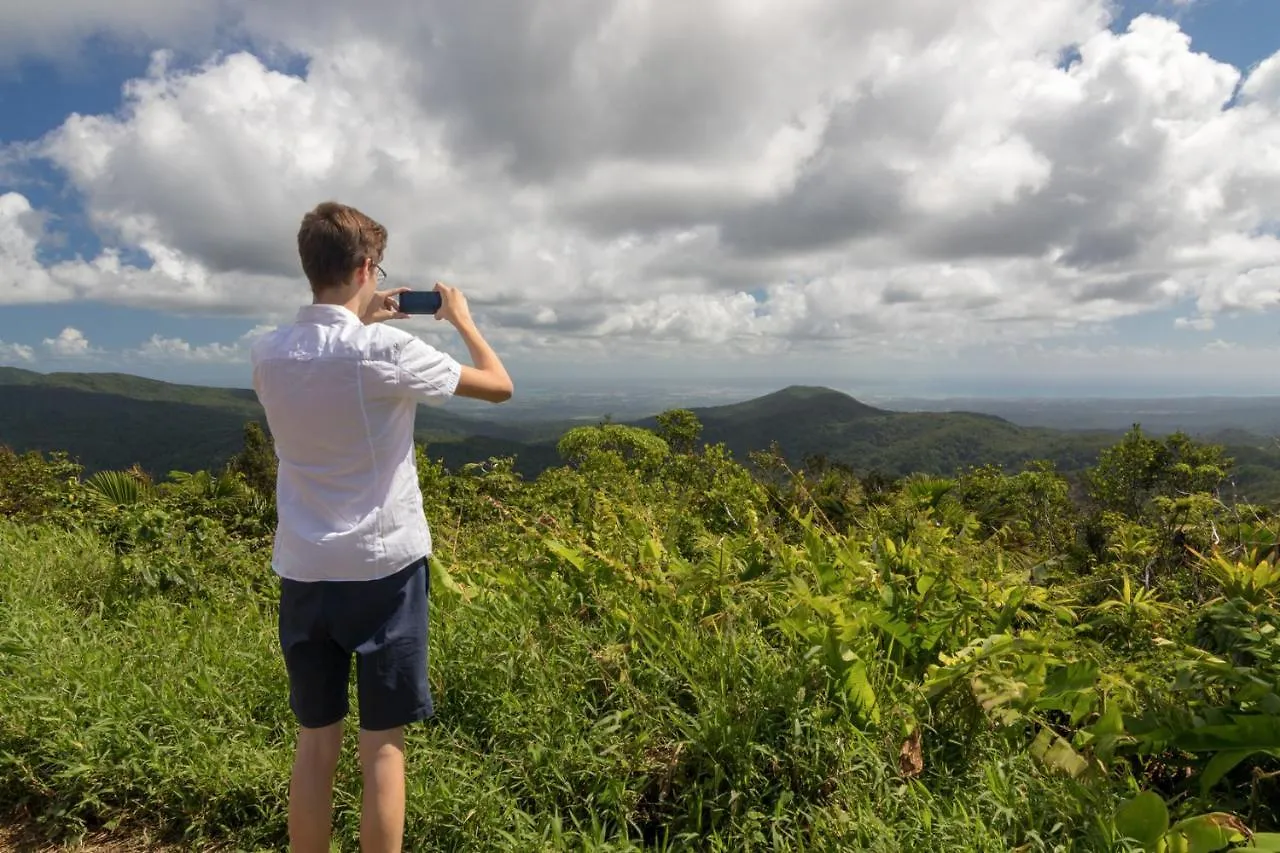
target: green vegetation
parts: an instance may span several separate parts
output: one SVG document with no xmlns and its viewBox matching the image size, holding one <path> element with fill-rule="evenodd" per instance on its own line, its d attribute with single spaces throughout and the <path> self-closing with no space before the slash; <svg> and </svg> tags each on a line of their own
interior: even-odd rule
<svg viewBox="0 0 1280 853">
<path fill-rule="evenodd" d="M 917 472 L 948 477 L 965 468 L 990 464 L 1014 469 L 1038 460 L 1048 460 L 1063 474 L 1077 479 L 1102 450 L 1120 440 L 1122 432 L 1076 432 L 1020 427 L 998 417 L 971 413 L 900 413 L 878 409 L 826 388 L 797 386 L 742 403 L 691 410 L 701 425 L 703 440 L 724 445 L 739 459 L 774 446 L 791 464 L 817 468 L 827 463 L 851 467 L 861 474 L 897 479 Z M 0 367 L 0 442 L 18 451 L 65 451 L 89 472 L 137 467 L 158 478 L 171 470 L 220 469 L 238 450 L 245 421 L 266 422 L 252 391 L 178 385 L 117 374 L 38 373 Z M 508 424 L 490 422 L 425 405 L 418 411 L 416 439 L 428 447 L 428 455 L 453 471 L 477 459 L 511 456 L 520 475 L 531 479 L 561 463 L 556 444 L 573 423 L 539 422 Z M 1280 502 L 1280 445 L 1241 430 L 1215 437 L 1237 461 L 1230 486 L 1231 492 L 1255 502 Z M 627 425 L 660 429 L 657 417 Z"/>
<path fill-rule="evenodd" d="M 408 837 L 411 850 L 1214 851 L 1247 845 L 1280 851 L 1280 520 L 1271 509 L 1222 499 L 1232 464 L 1221 448 L 1134 432 L 1109 448 L 1076 488 L 1044 462 L 1013 471 L 977 466 L 948 479 L 916 474 L 894 483 L 827 462 L 797 472 L 781 454 L 761 452 L 744 468 L 691 412 L 667 412 L 652 431 L 617 423 L 578 428 L 559 441 L 564 461 L 527 480 L 504 458 L 449 471 L 419 450 L 420 476 L 438 547 L 433 575 L 431 676 L 439 718 L 411 732 Z M 141 469 L 86 474 L 62 455 L 0 453 L 0 808 L 64 837 L 103 826 L 155 830 L 196 847 L 223 841 L 242 849 L 281 849 L 292 726 L 275 638 L 274 583 L 267 564 L 273 522 L 271 455 L 266 437 L 253 428 L 228 468 L 151 479 Z M 352 850 L 358 821 L 358 772 L 350 754 L 339 769 L 338 838 Z"/>
<path fill-rule="evenodd" d="M 220 468 L 237 452 L 246 420 L 265 425 L 265 416 L 253 391 L 174 384 L 119 374 L 95 373 L 41 373 L 0 366 L 0 442 L 18 451 L 66 452 L 88 471 L 123 469 L 136 465 L 153 476 L 162 476 L 171 470 L 191 470 L 207 467 Z M 416 440 L 431 444 L 433 456 L 454 467 L 475 459 L 519 454 L 525 464 L 540 470 L 556 463 L 554 444 L 522 441 L 521 432 L 463 417 L 437 407 L 420 407 Z"/>
</svg>

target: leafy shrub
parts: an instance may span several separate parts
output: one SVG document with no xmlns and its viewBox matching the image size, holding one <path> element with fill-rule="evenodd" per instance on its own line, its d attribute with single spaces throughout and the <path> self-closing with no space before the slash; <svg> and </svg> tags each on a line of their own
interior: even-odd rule
<svg viewBox="0 0 1280 853">
<path fill-rule="evenodd" d="M 877 484 L 817 459 L 800 472 L 764 453 L 747 469 L 719 445 L 700 446 L 697 420 L 675 412 L 660 420 L 661 436 L 608 424 L 577 430 L 561 442 L 567 465 L 525 480 L 510 459 L 492 459 L 448 473 L 419 447 L 416 464 L 434 534 L 431 678 L 440 717 L 411 733 L 408 835 L 416 849 L 970 850 L 1223 849 L 1278 827 L 1280 624 L 1274 521 L 1267 511 L 1222 505 L 1211 491 L 1220 457 L 1188 443 L 1131 437 L 1100 464 L 1090 504 L 1074 503 L 1067 482 L 1043 464 L 1010 475 L 992 467 Z M 102 473 L 84 481 L 64 457 L 0 457 L 0 808 L 18 809 L 64 834 L 93 826 L 140 824 L 186 840 L 279 846 L 285 835 L 283 794 L 292 734 L 274 628 L 275 584 L 266 563 L 274 519 L 262 442 L 226 472 L 177 473 L 157 484 L 135 472 Z M 358 771 L 349 755 L 339 767 L 338 841 L 355 845 Z"/>
<path fill-rule="evenodd" d="M 33 521 L 48 520 L 56 517 L 74 520 L 80 517 L 80 483 L 81 467 L 62 453 L 53 453 L 48 456 L 35 451 L 19 454 L 4 446 L 0 446 L 0 516 Z"/>
</svg>

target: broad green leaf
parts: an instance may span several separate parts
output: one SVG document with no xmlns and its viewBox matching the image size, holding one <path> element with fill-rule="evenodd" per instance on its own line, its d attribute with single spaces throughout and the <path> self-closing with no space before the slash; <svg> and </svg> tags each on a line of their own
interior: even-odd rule
<svg viewBox="0 0 1280 853">
<path fill-rule="evenodd" d="M 1180 734 L 1175 745 L 1190 752 L 1216 752 L 1222 750 L 1238 750 L 1263 751 L 1280 750 L 1280 717 L 1268 715 L 1238 715 L 1231 717 L 1231 723 L 1203 726 Z"/>
<path fill-rule="evenodd" d="M 579 551 L 555 540 L 545 538 L 544 543 L 552 553 L 569 563 L 578 570 L 584 570 L 586 563 L 586 557 Z"/>
<path fill-rule="evenodd" d="M 1079 691 L 1093 688 L 1097 680 L 1099 672 L 1097 665 L 1090 661 L 1076 661 L 1053 669 L 1045 680 L 1045 695 L 1048 696 Z"/>
<path fill-rule="evenodd" d="M 442 589 L 457 595 L 462 595 L 462 591 L 442 561 L 438 559 L 433 559 L 428 562 L 430 575 L 430 581 L 433 589 Z"/>
<path fill-rule="evenodd" d="M 1118 703 L 1113 701 L 1108 703 L 1106 708 L 1094 724 L 1082 730 L 1081 745 L 1092 746 L 1095 754 L 1104 761 L 1108 761 L 1115 753 L 1118 744 L 1122 742 L 1132 742 L 1132 738 L 1126 736 L 1123 718 Z"/>
<path fill-rule="evenodd" d="M 1154 851 L 1169 828 L 1169 812 L 1164 800 L 1158 795 L 1150 791 L 1141 793 L 1132 799 L 1124 801 L 1117 809 L 1115 816 L 1116 829 L 1126 837 L 1139 841 L 1148 851 Z"/>
<path fill-rule="evenodd" d="M 1224 813 L 1210 813 L 1186 819 L 1174 825 L 1168 833 L 1168 837 L 1181 838 L 1184 842 L 1183 848 L 1189 853 L 1213 853 L 1224 849 L 1237 842 L 1245 840 L 1245 836 L 1237 818 Z"/>
<path fill-rule="evenodd" d="M 1201 792 L 1202 796 L 1207 796 L 1211 788 L 1236 766 L 1254 753 L 1251 749 L 1223 751 L 1215 755 L 1205 768 L 1200 779 Z"/>
<path fill-rule="evenodd" d="M 1280 833 L 1255 833 L 1252 837 L 1251 842 L 1246 849 L 1256 849 L 1270 851 L 1280 851 Z"/>
<path fill-rule="evenodd" d="M 1118 702 L 1107 702 L 1106 707 L 1095 724 L 1087 729 L 1096 736 L 1113 735 L 1120 735 L 1124 733 L 1123 719 Z"/>
</svg>

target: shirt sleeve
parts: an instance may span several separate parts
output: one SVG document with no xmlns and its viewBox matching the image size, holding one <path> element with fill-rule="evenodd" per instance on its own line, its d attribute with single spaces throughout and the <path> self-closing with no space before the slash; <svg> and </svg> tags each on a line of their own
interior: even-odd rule
<svg viewBox="0 0 1280 853">
<path fill-rule="evenodd" d="M 461 364 L 451 356 L 434 348 L 415 336 L 411 336 L 400 349 L 397 362 L 396 379 L 397 389 L 423 403 L 440 404 L 455 394 L 461 375 Z"/>
</svg>

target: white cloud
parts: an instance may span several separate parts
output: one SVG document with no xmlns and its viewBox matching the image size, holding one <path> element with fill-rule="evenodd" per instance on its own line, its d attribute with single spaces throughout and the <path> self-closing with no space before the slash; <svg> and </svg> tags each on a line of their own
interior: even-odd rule
<svg viewBox="0 0 1280 853">
<path fill-rule="evenodd" d="M 28 199 L 17 193 L 9 192 L 0 195 L 0 304 L 15 304 L 57 301 L 67 297 L 71 291 L 55 281 L 48 270 L 37 260 L 37 250 L 43 231 L 43 217 L 33 209 Z"/>
<path fill-rule="evenodd" d="M 1214 329 L 1216 325 L 1214 318 L 1210 317 L 1198 317 L 1192 318 L 1180 317 L 1175 319 L 1174 324 L 1175 328 L 1179 329 L 1201 331 L 1210 331 Z"/>
<path fill-rule="evenodd" d="M 1260 103 L 1269 102 L 1273 105 L 1280 100 L 1280 52 L 1266 59 L 1255 68 L 1241 88 L 1241 96 L 1249 102 Z"/>
<path fill-rule="evenodd" d="M 214 343 L 199 345 L 193 345 L 179 338 L 167 338 L 157 334 L 148 339 L 137 351 L 137 355 L 145 359 L 166 362 L 235 363 L 243 360 L 243 354 L 237 346 Z"/>
<path fill-rule="evenodd" d="M 96 368 L 118 368 L 141 363 L 166 366 L 195 364 L 215 366 L 242 365 L 248 363 L 251 344 L 261 335 L 277 327 L 272 324 L 263 324 L 254 327 L 234 341 L 193 344 L 181 338 L 155 334 L 135 348 L 107 350 L 93 345 L 82 331 L 73 327 L 65 327 L 57 337 L 43 339 L 41 348 L 52 358 L 67 360 L 82 360 L 93 355 Z M 35 347 L 0 340 L 0 364 L 29 364 L 36 361 Z"/>
<path fill-rule="evenodd" d="M 265 324 L 254 327 L 232 343 L 214 342 L 196 345 L 180 338 L 154 334 L 138 348 L 124 352 L 124 358 L 165 363 L 242 364 L 248 361 L 250 348 L 254 340 L 276 327 L 270 324 Z"/>
<path fill-rule="evenodd" d="M 64 358 L 82 358 L 100 351 L 93 347 L 82 331 L 72 327 L 65 327 L 56 338 L 47 338 L 43 340 L 42 344 L 45 349 L 55 357 Z"/>
<path fill-rule="evenodd" d="M 21 344 L 0 341 L 0 363 L 9 365 L 34 362 L 35 358 L 34 350 L 29 346 Z"/>
<path fill-rule="evenodd" d="M 107 243 L 148 255 L 149 270 L 127 264 L 122 253 L 43 266 L 35 260 L 41 230 L 22 196 L 0 196 L 0 256 L 25 284 L 0 288 L 0 303 L 82 296 L 135 305 L 284 320 L 306 296 L 292 242 L 300 215 L 320 199 L 337 198 L 360 206 L 392 229 L 386 266 L 394 279 L 423 287 L 440 278 L 463 285 L 488 333 L 518 349 L 606 350 L 640 356 L 668 342 L 716 357 L 841 349 L 873 353 L 1026 343 L 1190 301 L 1198 314 L 1185 327 L 1207 329 L 1220 311 L 1272 310 L 1280 293 L 1280 54 L 1243 74 L 1192 49 L 1175 22 L 1143 15 L 1123 34 L 1110 33 L 1104 0 L 999 0 L 824 3 L 819 0 L 714 0 L 685 4 L 526 0 L 482 3 L 374 1 L 357 16 L 346 3 L 267 0 L 177 10 L 152 26 L 135 0 L 113 25 L 90 14 L 86 24 L 179 45 L 206 14 L 233 22 L 259 50 L 299 51 L 310 60 L 303 78 L 274 71 L 246 52 L 182 70 L 160 53 L 147 76 L 131 83 L 119 115 L 73 116 L 33 148 L 65 172 Z M 231 359 L 231 352 L 157 337 L 152 357 Z M 44 40 L 70 38 L 51 17 L 32 16 Z M 1058 59 L 1072 47 L 1080 59 L 1064 69 Z"/>
</svg>

